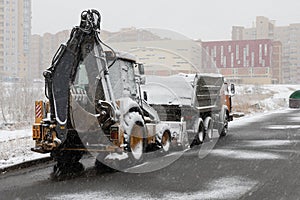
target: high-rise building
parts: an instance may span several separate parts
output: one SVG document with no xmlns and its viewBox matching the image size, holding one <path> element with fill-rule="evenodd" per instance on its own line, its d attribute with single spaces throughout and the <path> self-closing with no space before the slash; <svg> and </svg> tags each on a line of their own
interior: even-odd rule
<svg viewBox="0 0 300 200">
<path fill-rule="evenodd" d="M 31 80 L 38 80 L 43 78 L 42 73 L 40 73 L 44 70 L 42 64 L 42 57 L 40 52 L 42 51 L 42 37 L 39 35 L 35 34 L 31 36 L 31 43 L 30 48 L 31 46 L 30 53 L 30 66 L 31 76 Z"/>
<path fill-rule="evenodd" d="M 274 36 L 275 22 L 268 19 L 268 18 L 262 16 L 258 16 L 256 17 L 256 21 L 253 26 L 254 27 L 248 28 L 246 28 L 242 26 L 233 26 L 232 29 L 232 40 L 246 40 L 265 39 L 274 39 Z"/>
<path fill-rule="evenodd" d="M 299 83 L 300 81 L 300 23 L 296 24 L 291 24 L 288 26 L 284 26 L 276 27 L 274 35 L 274 38 L 282 42 L 282 56 L 283 54 L 282 61 L 283 69 L 282 73 L 283 79 L 285 83 Z"/>
<path fill-rule="evenodd" d="M 280 73 L 282 83 L 300 83 L 300 23 L 292 24 L 285 26 L 275 26 L 275 22 L 265 17 L 260 16 L 256 17 L 256 21 L 255 26 L 250 28 L 246 28 L 241 26 L 236 26 L 232 27 L 232 40 L 243 40 L 266 39 L 270 39 L 276 41 L 280 41 L 282 45 L 282 55 L 281 59 L 282 65 L 282 69 Z"/>
<path fill-rule="evenodd" d="M 42 36 L 35 34 L 31 36 L 31 49 L 30 62 L 32 74 L 31 79 L 43 79 L 42 75 L 43 71 L 50 67 L 52 59 L 56 52 L 59 48 L 61 43 L 66 43 L 68 39 L 70 34 L 70 30 L 66 30 L 55 33 L 57 34 L 46 33 Z"/>
<path fill-rule="evenodd" d="M 6 81 L 25 80 L 30 73 L 29 62 L 30 47 L 31 27 L 31 0 L 0 0 L 0 81 Z"/>
</svg>

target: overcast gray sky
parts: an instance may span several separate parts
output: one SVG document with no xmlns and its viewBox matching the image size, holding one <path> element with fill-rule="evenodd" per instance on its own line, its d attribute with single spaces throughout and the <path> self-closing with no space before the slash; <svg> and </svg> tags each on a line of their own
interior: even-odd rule
<svg viewBox="0 0 300 200">
<path fill-rule="evenodd" d="M 204 0 L 109 0 L 32 0 L 32 33 L 42 34 L 46 32 L 55 33 L 62 30 L 69 29 L 79 24 L 80 14 L 83 9 L 92 8 L 99 10 L 102 16 L 102 29 L 110 31 L 117 31 L 121 28 L 127 27 L 148 28 L 162 28 L 176 31 L 192 39 L 213 40 L 227 40 L 231 38 L 231 27 L 234 25 L 240 25 L 250 27 L 255 20 L 255 16 L 265 16 L 276 21 L 276 25 L 287 25 L 291 23 L 300 23 L 300 0 Z"/>
</svg>

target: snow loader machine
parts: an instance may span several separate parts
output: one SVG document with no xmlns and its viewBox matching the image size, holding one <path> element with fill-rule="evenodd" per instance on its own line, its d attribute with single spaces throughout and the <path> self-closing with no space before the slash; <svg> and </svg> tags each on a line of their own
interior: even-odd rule
<svg viewBox="0 0 300 200">
<path fill-rule="evenodd" d="M 145 152 L 159 149 L 166 150 L 170 142 L 170 131 L 167 126 L 161 123 L 155 110 L 148 105 L 141 97 L 140 87 L 144 72 L 143 65 L 136 62 L 134 57 L 126 53 L 116 52 L 100 40 L 100 13 L 95 10 L 82 11 L 80 25 L 73 29 L 66 44 L 62 44 L 53 58 L 51 66 L 43 74 L 45 78 L 45 95 L 48 100 L 35 102 L 35 122 L 33 126 L 33 137 L 36 146 L 31 151 L 42 153 L 49 153 L 57 163 L 54 168 L 54 173 L 59 173 L 63 169 L 75 166 L 80 167 L 79 161 L 84 153 L 91 152 L 98 154 L 96 161 L 100 167 L 107 157 L 116 157 L 120 160 L 124 158 L 133 163 L 141 160 Z"/>
</svg>

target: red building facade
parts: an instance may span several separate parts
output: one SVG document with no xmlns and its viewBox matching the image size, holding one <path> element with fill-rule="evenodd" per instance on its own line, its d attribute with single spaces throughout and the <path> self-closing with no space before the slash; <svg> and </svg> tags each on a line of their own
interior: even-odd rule
<svg viewBox="0 0 300 200">
<path fill-rule="evenodd" d="M 242 80 L 239 82 L 246 83 L 271 83 L 274 81 L 274 77 L 272 77 L 272 64 L 273 44 L 272 40 L 266 39 L 260 40 L 246 40 L 224 41 L 220 41 L 202 42 L 202 46 L 205 52 L 202 57 L 202 64 L 208 66 L 209 63 L 214 62 L 216 66 L 225 77 L 237 80 Z"/>
</svg>

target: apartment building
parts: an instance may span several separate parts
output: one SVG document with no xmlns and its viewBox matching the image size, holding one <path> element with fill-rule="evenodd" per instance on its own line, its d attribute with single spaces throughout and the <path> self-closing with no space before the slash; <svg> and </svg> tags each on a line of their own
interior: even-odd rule
<svg viewBox="0 0 300 200">
<path fill-rule="evenodd" d="M 31 25 L 31 0 L 0 0 L 0 81 L 21 81 L 27 79 L 30 73 L 29 63 L 30 47 Z"/>
<path fill-rule="evenodd" d="M 31 36 L 31 40 L 30 51 L 31 52 L 30 57 L 30 64 L 31 76 L 31 80 L 36 81 L 38 81 L 42 79 L 42 71 L 44 70 L 42 64 L 42 58 L 41 54 L 42 48 L 42 38 L 40 35 L 36 34 L 35 34 Z"/>
<path fill-rule="evenodd" d="M 258 40 L 244 40 L 222 41 L 202 42 L 202 46 L 208 54 L 202 58 L 203 65 L 207 65 L 206 63 L 214 62 L 217 68 L 219 68 L 221 73 L 229 80 L 233 82 L 248 84 L 265 84 L 278 83 L 281 81 L 280 76 L 281 67 L 280 62 L 281 55 L 280 54 L 280 42 L 275 43 L 269 39 L 262 39 Z"/>
<path fill-rule="evenodd" d="M 69 38 L 70 34 L 70 30 L 65 30 L 59 32 L 55 34 L 47 33 L 43 34 L 42 36 L 35 34 L 31 36 L 31 52 L 30 60 L 32 71 L 32 80 L 38 80 L 43 79 L 42 72 L 51 66 L 52 59 L 56 52 L 59 48 L 62 43 L 66 43 Z"/>
<path fill-rule="evenodd" d="M 280 41 L 282 45 L 282 54 L 281 58 L 282 66 L 280 74 L 282 83 L 300 83 L 300 23 L 290 24 L 286 26 L 276 26 L 274 21 L 262 16 L 256 17 L 256 21 L 254 26 L 250 28 L 246 28 L 242 26 L 232 26 L 232 40 L 245 40 L 266 39 L 270 39 L 274 41 Z"/>
</svg>

